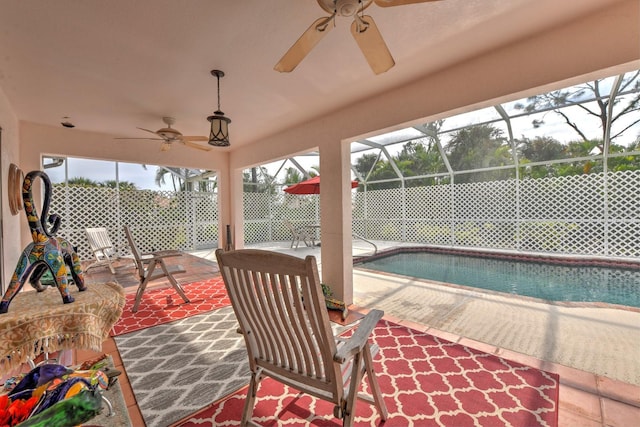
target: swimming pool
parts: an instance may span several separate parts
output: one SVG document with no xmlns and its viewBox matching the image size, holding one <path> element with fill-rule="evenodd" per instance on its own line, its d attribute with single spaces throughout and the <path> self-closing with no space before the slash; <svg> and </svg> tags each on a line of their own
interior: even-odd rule
<svg viewBox="0 0 640 427">
<path fill-rule="evenodd" d="M 465 286 L 537 298 L 550 301 L 573 302 L 599 302 L 640 308 L 640 264 L 637 268 L 585 265 L 576 265 L 577 260 L 570 264 L 566 262 L 546 263 L 539 261 L 495 258 L 458 253 L 437 253 L 421 251 L 403 252 L 394 251 L 392 255 L 376 257 L 369 261 L 356 262 L 356 265 L 367 269 L 438 281 Z"/>
</svg>

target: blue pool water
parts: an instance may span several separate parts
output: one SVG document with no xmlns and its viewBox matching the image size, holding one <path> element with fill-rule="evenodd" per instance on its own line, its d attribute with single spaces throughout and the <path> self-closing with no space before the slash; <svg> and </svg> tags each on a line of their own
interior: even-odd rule
<svg viewBox="0 0 640 427">
<path fill-rule="evenodd" d="M 551 301 L 580 302 L 602 302 L 640 308 L 640 269 L 633 269 L 587 266 L 563 265 L 470 256 L 421 252 L 415 253 L 401 253 L 360 263 L 363 268 L 385 272 L 490 290 L 538 298 Z"/>
</svg>

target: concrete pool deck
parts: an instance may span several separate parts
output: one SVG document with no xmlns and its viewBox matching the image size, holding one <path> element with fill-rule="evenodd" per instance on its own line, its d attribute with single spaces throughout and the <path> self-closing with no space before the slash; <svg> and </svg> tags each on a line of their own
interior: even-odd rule
<svg viewBox="0 0 640 427">
<path fill-rule="evenodd" d="M 431 327 L 451 334 L 483 343 L 496 348 L 525 354 L 541 360 L 570 367 L 627 383 L 640 386 L 640 312 L 610 308 L 570 306 L 549 304 L 528 299 L 468 290 L 428 281 L 375 273 L 355 268 L 354 273 L 354 303 L 362 307 L 383 309 L 387 314 L 404 320 Z"/>
</svg>

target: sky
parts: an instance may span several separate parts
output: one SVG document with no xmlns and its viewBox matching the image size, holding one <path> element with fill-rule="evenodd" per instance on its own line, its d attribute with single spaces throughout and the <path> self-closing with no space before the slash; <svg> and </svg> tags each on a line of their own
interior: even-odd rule
<svg viewBox="0 0 640 427">
<path fill-rule="evenodd" d="M 68 158 L 68 162 L 58 167 L 50 168 L 46 168 L 45 171 L 53 183 L 60 183 L 64 182 L 65 172 L 66 167 L 69 178 L 84 177 L 98 182 L 102 182 L 108 180 L 115 180 L 116 176 L 116 163 L 111 161 L 105 161 L 76 158 Z M 126 181 L 134 183 L 138 189 L 148 189 L 174 191 L 169 178 L 164 186 L 158 187 L 155 183 L 155 176 L 158 165 L 143 165 L 131 163 L 118 162 L 117 167 L 118 177 L 119 181 Z"/>
</svg>

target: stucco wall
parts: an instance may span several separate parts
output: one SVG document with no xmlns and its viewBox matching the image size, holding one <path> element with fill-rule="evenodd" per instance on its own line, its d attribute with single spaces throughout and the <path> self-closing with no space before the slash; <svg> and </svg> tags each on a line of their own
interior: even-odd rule
<svg viewBox="0 0 640 427">
<path fill-rule="evenodd" d="M 14 216 L 10 213 L 7 194 L 8 171 L 11 163 L 18 164 L 19 150 L 19 129 L 18 120 L 9 102 L 1 88 L 0 89 L 0 128 L 2 128 L 0 153 L 0 170 L 2 179 L 1 200 L 3 254 L 0 264 L 2 286 L 2 290 L 4 290 L 16 265 L 17 260 L 22 249 L 19 234 L 15 232 L 18 228 L 23 214 Z"/>
</svg>

